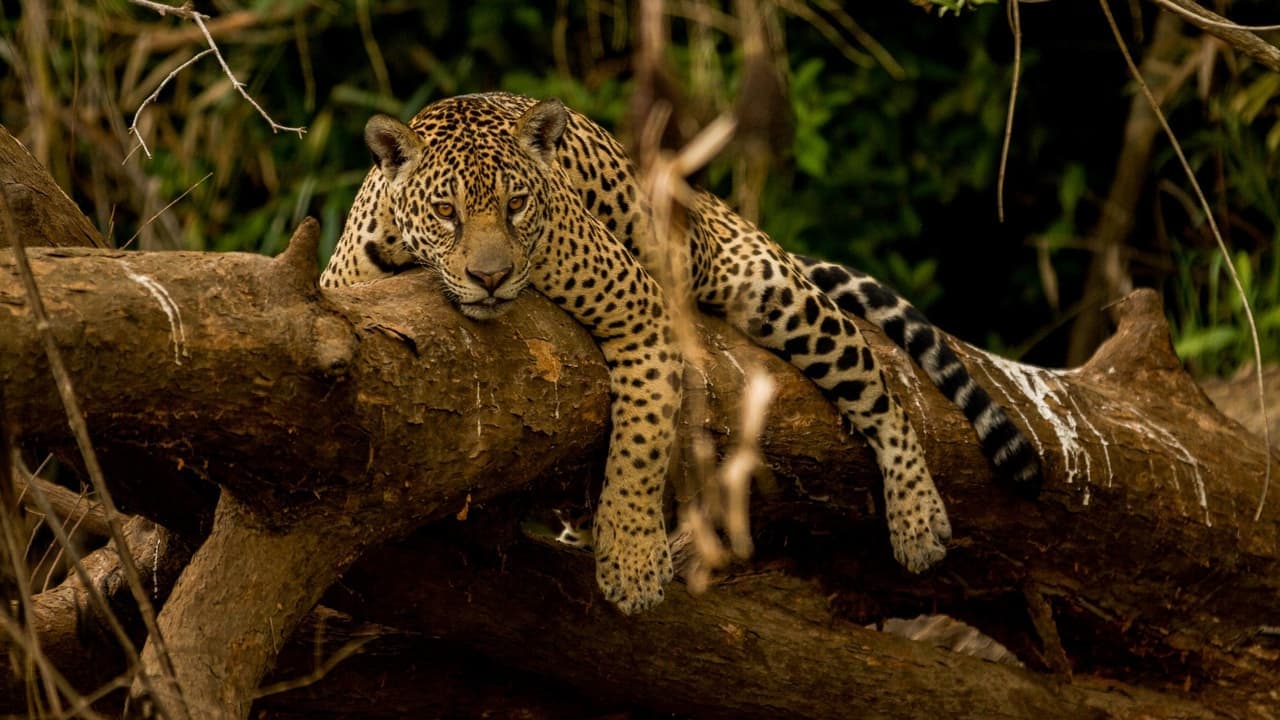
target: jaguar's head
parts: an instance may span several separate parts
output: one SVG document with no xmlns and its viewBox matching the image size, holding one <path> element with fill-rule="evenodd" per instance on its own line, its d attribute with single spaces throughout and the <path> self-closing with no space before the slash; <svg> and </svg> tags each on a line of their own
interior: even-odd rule
<svg viewBox="0 0 1280 720">
<path fill-rule="evenodd" d="M 560 100 L 542 100 L 512 123 L 479 97 L 459 97 L 435 104 L 418 117 L 413 128 L 383 114 L 372 117 L 366 125 L 365 138 L 388 185 L 387 201 L 406 248 L 420 263 L 436 269 L 443 278 L 447 294 L 466 316 L 482 320 L 498 316 L 528 283 L 531 259 L 550 226 L 550 218 L 555 146 L 564 132 L 567 112 Z"/>
</svg>

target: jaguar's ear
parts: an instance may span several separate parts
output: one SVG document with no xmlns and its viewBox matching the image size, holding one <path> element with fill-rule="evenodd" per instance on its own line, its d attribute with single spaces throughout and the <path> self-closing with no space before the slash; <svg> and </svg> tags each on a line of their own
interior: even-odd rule
<svg viewBox="0 0 1280 720">
<path fill-rule="evenodd" d="M 391 117 L 379 114 L 370 118 L 365 127 L 365 140 L 387 182 L 394 182 L 397 178 L 416 165 L 422 154 L 423 141 L 410 127 Z"/>
<path fill-rule="evenodd" d="M 515 134 L 518 140 L 527 152 L 546 163 L 553 164 L 555 149 L 566 128 L 567 118 L 567 110 L 559 99 L 553 98 L 541 101 L 524 113 L 517 122 Z"/>
</svg>

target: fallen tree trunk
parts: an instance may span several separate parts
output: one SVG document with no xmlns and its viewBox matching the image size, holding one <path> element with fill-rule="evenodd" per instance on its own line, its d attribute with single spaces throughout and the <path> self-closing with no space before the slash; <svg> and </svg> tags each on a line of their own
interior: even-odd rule
<svg viewBox="0 0 1280 720">
<path fill-rule="evenodd" d="M 1074 682 L 986 661 L 866 628 L 839 618 L 824 580 L 798 578 L 776 565 L 734 575 L 704 595 L 693 596 L 676 586 L 659 609 L 635 618 L 622 618 L 599 602 L 592 589 L 589 559 L 567 564 L 564 554 L 525 544 L 493 550 L 438 533 L 371 555 L 345 578 L 362 597 L 349 608 L 385 624 L 424 632 L 526 671 L 545 673 L 589 696 L 669 713 L 711 718 L 801 717 L 836 720 L 849 717 L 1062 718 L 1132 717 L 1144 711 L 1150 717 L 1208 718 L 1221 716 L 1202 706 L 1133 687 L 1084 678 Z M 387 571 L 413 561 L 416 571 L 409 579 Z M 334 592 L 329 600 L 344 607 L 344 591 Z"/>
<path fill-rule="evenodd" d="M 219 513 L 227 539 L 204 546 L 159 616 L 184 686 L 184 699 L 199 716 L 242 716 L 280 641 L 324 590 L 367 548 L 525 485 L 537 476 L 573 477 L 599 457 L 608 405 L 604 368 L 585 333 L 547 303 L 530 296 L 499 322 L 479 324 L 460 318 L 419 275 L 321 296 L 314 287 L 314 252 L 305 227 L 289 253 L 276 260 L 239 255 L 32 251 L 33 262 L 95 439 L 110 468 L 130 467 L 120 498 L 161 522 L 181 526 L 189 511 L 158 499 L 169 493 L 199 499 L 208 480 L 229 489 L 234 505 Z M 793 547 L 788 573 L 816 578 L 807 591 L 783 582 L 810 620 L 834 590 L 833 615 L 907 615 L 926 608 L 962 617 L 1021 651 L 1033 666 L 1065 667 L 1185 695 L 1237 716 L 1272 707 L 1277 646 L 1277 505 L 1269 502 L 1254 523 L 1264 457 L 1258 444 L 1213 410 L 1176 365 L 1154 295 L 1139 292 L 1121 307 L 1121 330 L 1084 369 L 1048 372 L 964 352 L 979 379 L 1025 423 L 1046 459 L 1046 494 L 1037 504 L 1006 497 L 993 486 L 968 424 L 891 349 L 875 342 L 920 431 L 958 534 L 943 570 L 925 579 L 905 576 L 890 561 L 881 522 L 870 508 L 878 476 L 868 450 L 842 434 L 835 414 L 801 376 L 714 322 L 703 335 L 710 351 L 702 373 L 688 373 L 691 391 L 706 393 L 706 416 L 684 419 L 727 436 L 744 365 L 762 365 L 782 383 L 763 446 L 776 475 L 803 488 L 757 499 L 767 558 Z M 546 615 L 570 609 L 553 603 L 532 614 L 519 590 L 545 595 L 565 586 L 518 562 L 490 568 L 493 584 L 482 604 L 441 597 L 440 592 L 479 581 L 442 575 L 431 592 L 413 583 L 378 584 L 362 595 L 384 623 L 394 602 L 431 604 L 419 630 L 452 636 L 519 665 L 519 649 L 486 629 L 505 600 L 548 647 L 567 647 L 570 671 L 542 655 L 545 674 L 638 700 L 632 658 L 660 657 L 666 637 L 702 662 L 700 677 L 644 675 L 646 693 L 707 710 L 740 681 L 739 665 L 752 659 L 712 640 L 728 616 L 744 636 L 793 647 L 786 662 L 807 663 L 814 676 L 839 644 L 807 627 L 765 611 L 781 601 L 755 587 L 741 600 L 723 589 L 689 602 L 677 596 L 653 616 L 630 622 L 594 601 L 586 568 L 569 596 L 590 607 L 590 623 Z M 968 717 L 1062 715 L 1096 705 L 1085 690 L 1067 699 L 1052 678 L 995 670 L 1018 693 L 989 695 L 990 665 L 943 656 L 851 626 L 860 688 L 843 707 L 882 713 L 906 703 L 955 716 L 960 695 Z M 35 443 L 66 444 L 64 423 L 10 259 L 0 257 L 0 372 L 12 421 Z M 760 707 L 784 708 L 790 677 L 753 667 Z M 1167 697 L 1154 717 L 1208 714 Z M 862 544 L 836 554 L 810 527 Z M 433 545 L 421 562 L 444 562 L 448 555 Z M 1119 699 L 1110 712 L 1124 714 L 1140 706 Z M 815 547 L 833 555 L 828 563 L 812 562 Z M 809 639 L 830 652 L 804 653 Z"/>
</svg>

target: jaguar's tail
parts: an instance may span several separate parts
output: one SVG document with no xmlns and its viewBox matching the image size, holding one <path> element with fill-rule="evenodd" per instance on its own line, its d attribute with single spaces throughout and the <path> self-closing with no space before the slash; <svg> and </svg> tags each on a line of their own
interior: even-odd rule
<svg viewBox="0 0 1280 720">
<path fill-rule="evenodd" d="M 1020 494 L 1033 497 L 1038 494 L 1042 480 L 1038 456 L 1031 443 L 1005 412 L 974 379 L 939 333 L 923 314 L 895 292 L 863 272 L 840 265 L 800 256 L 794 256 L 810 280 L 835 301 L 842 310 L 876 324 L 894 342 L 906 351 L 944 395 L 961 409 L 977 433 L 983 452 L 992 462 L 998 478 L 1010 484 Z"/>
</svg>

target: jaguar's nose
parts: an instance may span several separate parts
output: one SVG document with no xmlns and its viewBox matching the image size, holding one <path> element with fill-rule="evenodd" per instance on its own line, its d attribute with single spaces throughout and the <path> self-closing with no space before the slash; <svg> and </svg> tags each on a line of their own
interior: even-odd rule
<svg viewBox="0 0 1280 720">
<path fill-rule="evenodd" d="M 480 285 L 491 293 L 495 291 L 511 273 L 513 268 L 510 264 L 504 267 L 489 271 L 467 267 L 465 272 Z"/>
</svg>

